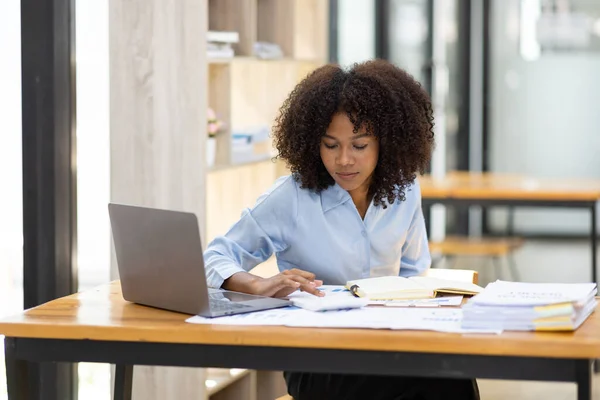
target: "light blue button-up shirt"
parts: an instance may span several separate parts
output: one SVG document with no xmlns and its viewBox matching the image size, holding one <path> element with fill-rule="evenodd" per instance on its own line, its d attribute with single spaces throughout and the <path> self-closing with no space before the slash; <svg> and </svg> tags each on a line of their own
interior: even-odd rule
<svg viewBox="0 0 600 400">
<path fill-rule="evenodd" d="M 349 280 L 370 277 L 395 275 L 410 276 L 419 274 L 430 267 L 431 261 L 421 204 L 421 197 L 418 181 L 406 190 L 406 201 L 396 201 L 385 209 L 371 203 L 363 220 L 360 216 L 348 192 L 336 184 L 319 193 L 300 187 L 300 183 L 290 175 L 278 179 L 267 192 L 260 196 L 254 206 L 243 211 L 241 219 L 232 226 L 227 233 L 214 239 L 208 246 L 204 254 L 208 286 L 219 288 L 227 278 L 240 271 L 248 271 L 275 253 L 280 271 L 297 268 L 314 273 L 324 284 L 343 285 Z"/>
</svg>

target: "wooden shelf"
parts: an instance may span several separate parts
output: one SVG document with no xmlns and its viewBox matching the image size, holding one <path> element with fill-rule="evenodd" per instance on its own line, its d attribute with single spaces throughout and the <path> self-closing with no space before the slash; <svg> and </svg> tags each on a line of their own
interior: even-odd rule
<svg viewBox="0 0 600 400">
<path fill-rule="evenodd" d="M 257 22 L 257 5 L 256 0 L 209 0 L 209 15 L 208 22 L 209 30 L 226 31 L 234 31 L 238 32 L 240 38 L 239 43 L 233 46 L 236 55 L 249 56 L 253 54 L 253 44 L 256 40 Z"/>
<path fill-rule="evenodd" d="M 214 64 L 228 64 L 234 59 L 230 58 L 208 58 L 208 63 L 209 65 Z"/>
<path fill-rule="evenodd" d="M 315 65 L 319 65 L 323 64 L 323 60 L 316 58 L 309 58 L 297 59 L 289 57 L 274 58 L 270 59 L 265 59 L 257 57 L 251 56 L 234 56 L 236 57 L 224 58 L 207 58 L 208 65 L 215 64 L 229 64 L 235 62 L 270 62 L 274 63 L 283 62 L 287 62 L 298 63 L 302 64 L 309 63 Z"/>
<path fill-rule="evenodd" d="M 269 154 L 262 154 L 257 156 L 252 160 L 248 160 L 243 162 L 224 164 L 216 164 L 212 167 L 208 169 L 208 173 L 215 173 L 221 171 L 234 169 L 239 168 L 243 168 L 254 165 L 258 163 L 273 163 L 273 155 Z"/>
<path fill-rule="evenodd" d="M 225 62 L 216 62 L 208 64 L 208 98 L 209 106 L 213 108 L 219 117 L 225 124 L 225 130 L 217 136 L 217 151 L 215 165 L 231 165 L 234 160 L 231 151 L 232 130 L 241 130 L 257 127 L 271 128 L 280 106 L 298 82 L 310 72 L 322 64 L 316 61 L 287 59 L 271 60 L 263 60 L 251 57 L 235 57 Z M 270 142 L 266 147 L 271 149 Z M 269 157 L 267 152 L 264 157 Z"/>
<path fill-rule="evenodd" d="M 328 1 L 318 0 L 258 0 L 257 27 L 257 40 L 279 44 L 285 56 L 297 59 L 317 59 L 326 60 L 328 56 Z"/>
<path fill-rule="evenodd" d="M 329 2 L 325 0 L 209 0 L 209 30 L 238 31 L 240 38 L 239 43 L 233 46 L 236 55 L 243 56 L 254 56 L 253 46 L 256 41 L 263 41 L 279 45 L 284 55 L 296 59 L 315 59 L 326 60 L 328 56 L 328 20 Z"/>
<path fill-rule="evenodd" d="M 264 161 L 237 168 L 227 168 L 212 172 L 207 175 L 206 186 L 206 231 L 204 235 L 208 243 L 217 236 L 225 233 L 239 218 L 244 208 L 253 206 L 257 198 L 272 185 L 276 178 L 276 166 L 270 161 Z"/>
</svg>

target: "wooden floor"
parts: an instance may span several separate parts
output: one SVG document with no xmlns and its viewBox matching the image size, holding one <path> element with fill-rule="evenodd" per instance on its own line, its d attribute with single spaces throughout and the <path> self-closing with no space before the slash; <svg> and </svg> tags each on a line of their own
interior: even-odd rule
<svg viewBox="0 0 600 400">
<path fill-rule="evenodd" d="M 479 379 L 478 383 L 482 400 L 503 400 L 507 399 L 516 400 L 576 400 L 576 384 L 521 381 L 512 381 L 490 380 Z M 600 374 L 594 377 L 593 386 L 593 399 L 600 399 Z"/>
</svg>

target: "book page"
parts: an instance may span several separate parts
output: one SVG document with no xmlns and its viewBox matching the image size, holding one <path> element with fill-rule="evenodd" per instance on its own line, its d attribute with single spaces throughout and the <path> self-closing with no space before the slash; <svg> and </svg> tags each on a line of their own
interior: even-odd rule
<svg viewBox="0 0 600 400">
<path fill-rule="evenodd" d="M 348 281 L 347 286 L 350 286 L 355 284 L 364 292 L 368 294 L 373 294 L 406 291 L 414 291 L 412 290 L 420 291 L 426 288 L 419 283 L 403 277 L 397 276 L 384 276 L 380 277 L 370 278 Z"/>
<path fill-rule="evenodd" d="M 447 289 L 453 289 L 467 292 L 480 293 L 483 289 L 482 287 L 477 285 L 470 282 L 448 280 L 430 277 L 420 276 L 415 276 L 407 279 L 414 282 L 421 286 L 432 290 Z"/>
</svg>

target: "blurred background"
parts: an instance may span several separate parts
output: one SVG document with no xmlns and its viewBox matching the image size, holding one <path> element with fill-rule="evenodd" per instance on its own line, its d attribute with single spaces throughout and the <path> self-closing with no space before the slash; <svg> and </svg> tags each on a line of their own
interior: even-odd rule
<svg viewBox="0 0 600 400">
<path fill-rule="evenodd" d="M 430 172 L 438 177 L 456 171 L 489 172 L 548 179 L 600 181 L 600 0 L 328 0 L 315 0 L 313 6 L 326 11 L 319 25 L 326 34 L 318 38 L 322 51 L 298 68 L 297 77 L 326 61 L 345 65 L 378 57 L 388 59 L 412 74 L 429 92 L 435 105 L 437 146 Z M 77 289 L 82 290 L 105 283 L 116 277 L 111 269 L 111 240 L 106 205 L 111 199 L 109 33 L 109 0 L 75 0 L 77 145 L 76 157 L 77 183 Z M 3 189 L 0 196 L 0 317 L 23 309 L 23 225 L 21 66 L 21 0 L 3 0 L 0 4 L 0 172 Z M 585 282 L 590 280 L 589 210 L 537 208 L 514 208 L 512 234 L 525 241 L 513 254 L 521 281 Z M 209 97 L 209 105 L 225 123 L 231 147 L 227 159 L 222 159 L 223 149 L 207 154 L 209 172 L 207 188 L 212 180 L 239 181 L 242 167 L 263 168 L 272 151 L 259 152 L 260 135 L 268 134 L 268 117 L 258 122 L 249 117 L 241 123 L 233 122 L 235 111 L 222 109 Z M 432 237 L 439 238 L 451 233 L 495 237 L 503 235 L 509 216 L 506 207 L 460 208 L 434 206 L 426 210 Z M 236 63 L 243 64 L 247 58 L 258 57 L 279 72 L 290 55 L 267 43 L 250 54 L 241 54 L 233 43 L 242 43 L 244 34 L 216 37 L 208 40 L 208 87 L 212 89 L 225 74 L 233 87 L 244 79 L 235 78 Z M 78 368 L 78 391 L 81 399 L 110 399 L 110 368 L 105 365 L 81 364 Z M 455 259 L 457 267 L 475 269 L 480 273 L 480 284 L 497 278 L 505 272 L 489 266 L 485 258 Z M 208 238 L 225 230 L 246 204 L 230 204 L 230 217 L 208 222 Z M 264 115 L 271 116 L 292 85 L 281 88 Z M 0 399 L 6 399 L 4 363 L 0 361 Z M 270 171 L 261 177 L 265 189 L 274 179 Z M 207 199 L 207 209 L 220 201 L 214 196 Z M 245 149 L 251 137 L 256 142 L 249 154 Z M 246 202 L 250 202 L 255 193 L 248 193 Z"/>
</svg>

